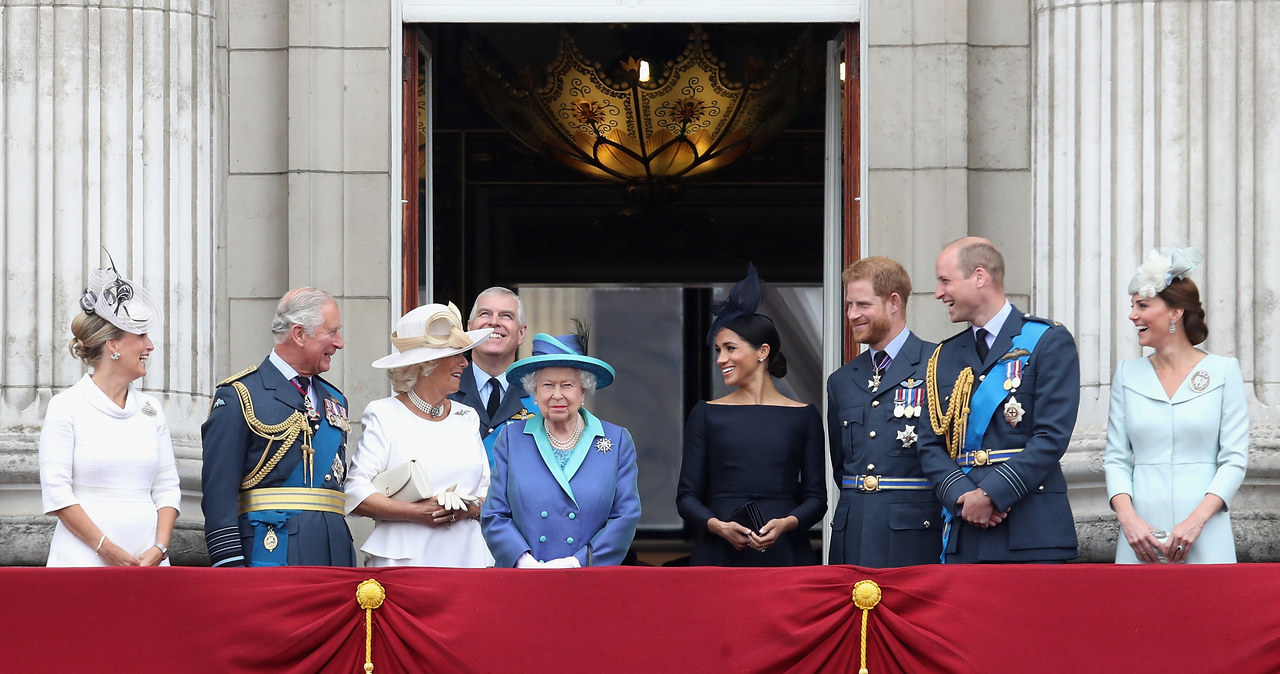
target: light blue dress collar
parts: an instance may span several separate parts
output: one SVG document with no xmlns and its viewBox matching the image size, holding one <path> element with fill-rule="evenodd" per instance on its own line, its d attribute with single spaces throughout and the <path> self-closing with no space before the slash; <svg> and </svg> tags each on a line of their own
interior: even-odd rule
<svg viewBox="0 0 1280 674">
<path fill-rule="evenodd" d="M 545 431 L 545 417 L 540 413 L 536 414 L 525 424 L 523 432 L 532 437 L 547 468 L 568 496 L 576 502 L 570 482 L 584 461 L 590 448 L 604 433 L 602 423 L 584 407 L 578 410 L 584 420 L 584 430 L 562 470 Z"/>
</svg>

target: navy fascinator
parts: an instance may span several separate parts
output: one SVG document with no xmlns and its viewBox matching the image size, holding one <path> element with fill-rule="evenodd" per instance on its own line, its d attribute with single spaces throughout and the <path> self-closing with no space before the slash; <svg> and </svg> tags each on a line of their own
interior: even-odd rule
<svg viewBox="0 0 1280 674">
<path fill-rule="evenodd" d="M 755 314 L 762 297 L 762 285 L 756 269 L 753 264 L 749 263 L 746 277 L 733 286 L 725 299 L 712 305 L 713 322 L 706 339 L 707 344 L 713 344 L 717 333 L 730 322 L 742 316 Z"/>
</svg>

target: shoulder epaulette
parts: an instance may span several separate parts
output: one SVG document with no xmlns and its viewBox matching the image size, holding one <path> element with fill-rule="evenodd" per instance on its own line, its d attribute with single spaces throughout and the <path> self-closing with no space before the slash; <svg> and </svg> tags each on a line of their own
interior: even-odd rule
<svg viewBox="0 0 1280 674">
<path fill-rule="evenodd" d="M 255 372 L 258 366 L 255 365 L 247 368 L 246 369 L 231 376 L 218 383 L 219 387 L 227 385 L 244 377 L 251 373 Z"/>
<path fill-rule="evenodd" d="M 1062 324 L 1057 321 L 1042 317 L 1035 316 L 1029 313 L 1024 313 L 1022 317 L 1026 320 L 1038 322 L 1054 326 L 1061 326 Z"/>
</svg>

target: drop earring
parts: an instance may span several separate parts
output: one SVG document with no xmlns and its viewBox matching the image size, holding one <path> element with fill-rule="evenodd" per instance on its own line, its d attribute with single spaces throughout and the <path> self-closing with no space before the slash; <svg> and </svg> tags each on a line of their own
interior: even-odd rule
<svg viewBox="0 0 1280 674">
<path fill-rule="evenodd" d="M 119 360 L 120 356 L 119 352 L 115 352 L 111 354 L 110 359 L 113 360 Z"/>
<path fill-rule="evenodd" d="M 1169 328 L 1169 333 L 1172 334 L 1176 333 L 1176 324 L 1175 322 L 1171 322 Z"/>
</svg>

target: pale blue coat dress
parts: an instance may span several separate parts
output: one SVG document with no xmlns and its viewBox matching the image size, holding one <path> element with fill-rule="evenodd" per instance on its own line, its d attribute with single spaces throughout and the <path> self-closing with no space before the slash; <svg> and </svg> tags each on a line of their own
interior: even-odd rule
<svg viewBox="0 0 1280 674">
<path fill-rule="evenodd" d="M 1125 361 L 1118 366 L 1112 382 L 1106 449 L 1103 457 L 1108 499 L 1123 493 L 1130 495 L 1137 514 L 1155 529 L 1168 532 L 1191 513 L 1209 492 L 1218 496 L 1229 506 L 1246 473 L 1249 434 L 1245 394 L 1238 360 L 1209 353 L 1195 366 L 1170 399 L 1166 394 L 1148 357 Z M 1209 519 L 1187 557 L 1187 563 L 1232 563 L 1236 561 L 1234 541 L 1228 510 L 1224 508 Z M 1117 541 L 1116 563 L 1140 562 L 1122 532 Z"/>
</svg>

